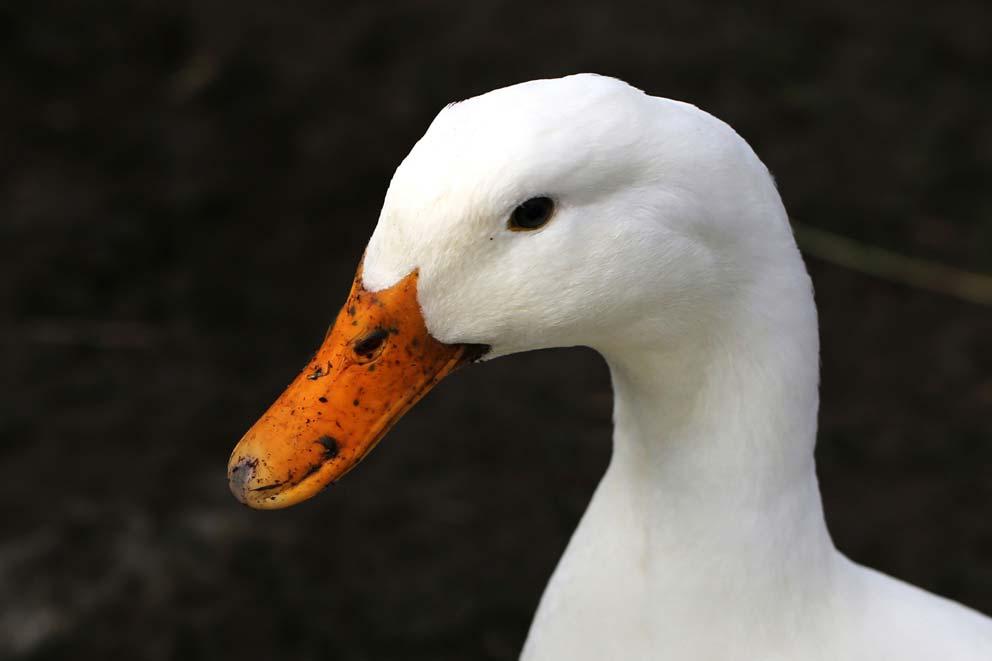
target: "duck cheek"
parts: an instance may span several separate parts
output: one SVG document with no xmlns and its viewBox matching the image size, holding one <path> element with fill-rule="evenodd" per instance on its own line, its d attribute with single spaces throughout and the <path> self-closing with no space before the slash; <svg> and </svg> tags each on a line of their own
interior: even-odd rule
<svg viewBox="0 0 992 661">
<path fill-rule="evenodd" d="M 365 457 L 396 421 L 437 383 L 461 365 L 478 357 L 486 348 L 478 345 L 440 343 L 428 333 L 417 299 L 417 271 L 390 288 L 372 293 L 363 288 L 360 266 L 347 301 L 312 360 L 237 444 L 228 462 L 229 486 L 237 499 L 256 509 L 272 509 L 290 506 L 307 499 L 344 475 Z"/>
</svg>

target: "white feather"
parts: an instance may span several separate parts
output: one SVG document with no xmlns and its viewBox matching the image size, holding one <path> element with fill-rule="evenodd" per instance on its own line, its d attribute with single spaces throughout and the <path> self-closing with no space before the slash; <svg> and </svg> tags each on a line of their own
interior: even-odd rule
<svg viewBox="0 0 992 661">
<path fill-rule="evenodd" d="M 771 176 L 744 140 L 723 122 L 688 104 L 652 97 L 615 79 L 586 74 L 507 87 L 445 108 L 394 174 L 364 265 L 365 286 L 382 290 L 419 268 L 419 296 L 429 331 L 441 341 L 492 344 L 494 356 L 552 346 L 586 345 L 598 350 L 609 362 L 615 391 L 614 453 L 610 465 L 546 590 L 523 652 L 523 659 L 614 659 L 848 661 L 992 660 L 992 621 L 968 609 L 852 563 L 836 551 L 825 526 L 813 458 L 818 401 L 818 332 L 812 288 Z M 509 232 L 506 221 L 516 204 L 537 195 L 551 196 L 558 206 L 549 225 L 532 232 Z"/>
</svg>

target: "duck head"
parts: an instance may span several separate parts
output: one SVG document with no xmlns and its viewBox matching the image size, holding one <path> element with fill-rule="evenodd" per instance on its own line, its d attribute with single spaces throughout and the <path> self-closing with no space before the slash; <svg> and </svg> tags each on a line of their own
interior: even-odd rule
<svg viewBox="0 0 992 661">
<path fill-rule="evenodd" d="M 608 353 L 661 345 L 674 351 L 720 331 L 743 286 L 783 253 L 778 243 L 795 250 L 787 220 L 768 172 L 744 141 L 726 124 L 688 104 L 652 97 L 616 79 L 586 74 L 519 84 L 445 107 L 396 171 L 349 297 L 312 361 L 236 446 L 229 461 L 229 481 L 236 498 L 255 508 L 280 508 L 302 501 L 345 474 L 370 451 L 396 420 L 443 378 L 465 363 L 532 349 L 584 345 Z"/>
</svg>

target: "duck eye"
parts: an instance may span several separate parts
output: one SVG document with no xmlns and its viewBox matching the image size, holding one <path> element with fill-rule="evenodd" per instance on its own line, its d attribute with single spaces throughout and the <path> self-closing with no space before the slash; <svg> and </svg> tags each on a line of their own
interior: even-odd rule
<svg viewBox="0 0 992 661">
<path fill-rule="evenodd" d="M 517 206 L 511 214 L 508 225 L 510 230 L 521 231 L 533 230 L 541 227 L 549 221 L 554 211 L 554 201 L 548 197 L 541 196 L 529 199 Z"/>
</svg>

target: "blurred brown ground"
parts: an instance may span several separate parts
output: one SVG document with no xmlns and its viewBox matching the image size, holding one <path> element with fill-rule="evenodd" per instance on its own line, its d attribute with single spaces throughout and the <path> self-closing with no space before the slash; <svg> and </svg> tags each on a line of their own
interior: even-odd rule
<svg viewBox="0 0 992 661">
<path fill-rule="evenodd" d="M 589 70 L 618 76 L 652 93 L 691 101 L 735 125 L 773 170 L 792 216 L 859 240 L 975 271 L 992 272 L 991 4 L 947 1 L 921 12 L 904 3 L 837 0 L 823 4 L 446 2 L 333 4 L 326 2 L 33 2 L 0 5 L 0 386 L 0 657 L 27 659 L 512 659 L 518 650 L 542 588 L 608 460 L 611 400 L 606 368 L 592 351 L 575 349 L 516 356 L 467 371 L 448 381 L 402 421 L 379 450 L 341 485 L 300 507 L 275 514 L 247 511 L 226 492 L 225 461 L 235 441 L 299 369 L 342 301 L 394 167 L 445 103 L 518 81 Z M 992 613 L 992 310 L 862 276 L 810 259 L 822 320 L 823 399 L 818 456 L 830 526 L 840 548 L 858 560 Z"/>
</svg>

